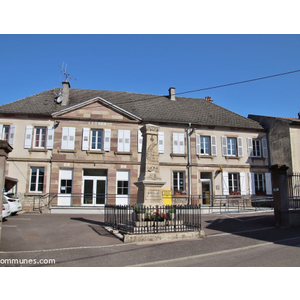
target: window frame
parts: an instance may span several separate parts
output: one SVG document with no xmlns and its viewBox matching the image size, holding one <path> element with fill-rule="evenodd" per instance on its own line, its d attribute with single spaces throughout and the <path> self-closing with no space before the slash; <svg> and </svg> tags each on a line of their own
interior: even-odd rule
<svg viewBox="0 0 300 300">
<path fill-rule="evenodd" d="M 45 167 L 30 167 L 30 174 L 29 191 L 31 193 L 43 193 L 44 189 L 45 171 Z M 35 181 L 34 179 L 33 181 L 33 170 L 36 169 Z M 40 174 L 41 170 L 43 170 L 43 174 L 41 176 Z M 41 185 L 41 190 L 39 189 L 39 185 Z M 40 177 L 42 180 L 42 182 L 40 182 Z M 34 189 L 32 189 L 32 187 L 34 184 Z"/>
<path fill-rule="evenodd" d="M 90 150 L 95 151 L 103 151 L 104 149 L 104 130 L 102 129 L 91 129 L 90 132 L 90 147 L 89 145 Z M 99 140 L 100 138 L 100 148 L 98 148 Z M 101 137 L 99 137 L 99 132 L 101 132 Z M 95 143 L 95 148 L 93 148 L 93 143 Z M 95 137 L 93 135 L 95 131 L 96 133 Z M 95 142 L 93 142 L 93 139 L 95 138 Z"/>
<path fill-rule="evenodd" d="M 227 137 L 227 156 L 237 156 L 237 138 L 233 137 Z M 231 142 L 234 141 L 234 144 Z"/>
<path fill-rule="evenodd" d="M 241 184 L 240 173 L 228 173 L 228 187 L 229 195 L 241 195 Z M 236 177 L 236 178 L 233 177 L 237 176 Z"/>
<path fill-rule="evenodd" d="M 172 172 L 173 180 L 173 193 L 181 191 L 181 192 L 185 191 L 185 171 L 174 171 Z M 181 178 L 183 182 L 181 185 L 180 182 Z M 182 173 L 182 178 L 180 176 Z M 175 178 L 176 180 L 176 185 L 175 182 Z"/>
<path fill-rule="evenodd" d="M 211 155 L 211 136 L 201 135 L 200 136 L 200 155 Z M 205 139 L 206 141 L 203 140 Z"/>
<path fill-rule="evenodd" d="M 41 126 L 38 126 L 34 127 L 34 137 L 32 147 L 34 149 L 44 149 L 46 148 L 47 138 L 47 127 Z M 37 138 L 38 135 L 38 140 Z M 39 134 L 38 132 L 39 130 Z"/>
<path fill-rule="evenodd" d="M 252 148 L 251 157 L 262 157 L 262 144 L 260 139 L 252 139 Z M 257 152 L 259 152 L 259 156 L 258 154 Z"/>
</svg>

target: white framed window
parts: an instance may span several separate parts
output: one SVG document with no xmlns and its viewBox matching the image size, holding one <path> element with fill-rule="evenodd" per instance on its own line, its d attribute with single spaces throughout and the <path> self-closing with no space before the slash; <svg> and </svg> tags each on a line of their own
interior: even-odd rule
<svg viewBox="0 0 300 300">
<path fill-rule="evenodd" d="M 184 133 L 173 133 L 173 153 L 176 154 L 185 154 L 185 146 Z"/>
<path fill-rule="evenodd" d="M 174 171 L 173 174 L 173 193 L 175 193 L 180 192 L 181 193 L 185 191 L 185 172 L 181 171 Z"/>
<path fill-rule="evenodd" d="M 261 157 L 261 141 L 256 139 L 252 139 L 252 157 Z"/>
<path fill-rule="evenodd" d="M 13 148 L 14 143 L 15 125 L 6 125 L 0 124 L 0 140 L 4 140 L 7 141 Z"/>
<path fill-rule="evenodd" d="M 37 126 L 35 127 L 31 125 L 27 125 L 25 129 L 25 131 L 24 148 L 27 149 L 31 148 L 38 149 L 53 149 L 54 135 L 54 130 L 53 126 L 43 127 L 45 126 Z"/>
<path fill-rule="evenodd" d="M 223 172 L 222 175 L 223 195 L 246 195 L 246 174 L 243 172 L 237 173 L 233 173 Z"/>
<path fill-rule="evenodd" d="M 196 149 L 197 155 L 207 155 L 216 156 L 217 154 L 216 136 L 212 136 L 198 135 L 197 133 L 196 138 Z"/>
<path fill-rule="evenodd" d="M 45 148 L 46 144 L 46 127 L 35 127 L 34 130 L 34 137 L 33 148 L 36 148 L 41 149 Z"/>
<path fill-rule="evenodd" d="M 130 130 L 118 130 L 118 151 L 121 152 L 130 152 Z"/>
<path fill-rule="evenodd" d="M 83 128 L 82 143 L 82 150 L 87 150 L 110 151 L 110 149 L 111 129 L 97 129 Z"/>
<path fill-rule="evenodd" d="M 43 167 L 31 167 L 30 172 L 30 186 L 29 188 L 30 192 L 43 192 L 44 184 L 44 180 L 45 172 Z"/>
<path fill-rule="evenodd" d="M 99 130 L 93 129 L 91 131 L 91 142 L 90 149 L 93 150 L 103 150 L 103 130 Z"/>
<path fill-rule="evenodd" d="M 237 156 L 242 157 L 243 155 L 243 142 L 241 137 L 236 138 L 234 137 L 227 137 L 223 136 L 221 139 L 222 145 L 222 155 L 225 156 Z"/>
</svg>

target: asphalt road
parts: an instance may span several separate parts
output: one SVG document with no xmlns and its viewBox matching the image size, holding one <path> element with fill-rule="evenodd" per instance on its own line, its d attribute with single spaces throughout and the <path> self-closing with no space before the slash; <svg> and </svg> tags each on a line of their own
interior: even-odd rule
<svg viewBox="0 0 300 300">
<path fill-rule="evenodd" d="M 177 240 L 164 242 L 149 242 L 126 244 L 104 229 L 103 215 L 61 215 L 26 213 L 11 217 L 3 224 L 0 257 L 0 266 L 17 266 L 96 267 L 249 267 L 300 267 L 300 228 L 294 228 L 278 229 L 274 227 L 274 214 L 270 213 L 230 214 L 210 214 L 202 216 L 202 225 L 207 237 L 196 239 Z"/>
</svg>

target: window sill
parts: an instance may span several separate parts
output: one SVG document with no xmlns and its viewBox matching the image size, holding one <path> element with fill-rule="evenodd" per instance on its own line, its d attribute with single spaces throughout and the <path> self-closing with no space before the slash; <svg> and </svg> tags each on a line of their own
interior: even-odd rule
<svg viewBox="0 0 300 300">
<path fill-rule="evenodd" d="M 236 156 L 225 156 L 225 158 L 230 160 L 231 158 L 233 160 L 234 159 L 238 160 L 242 157 Z"/>
<path fill-rule="evenodd" d="M 45 149 L 31 148 L 29 149 L 28 150 L 29 153 L 36 152 L 42 152 L 47 153 L 48 151 L 48 149 L 43 148 Z"/>
<path fill-rule="evenodd" d="M 60 153 L 74 153 L 75 155 L 76 151 L 76 150 L 61 149 L 58 149 L 57 152 Z"/>
<path fill-rule="evenodd" d="M 202 158 L 200 159 L 205 158 L 212 159 L 216 156 L 209 155 L 199 154 L 197 154 L 197 158 L 199 159 Z"/>
<path fill-rule="evenodd" d="M 105 151 L 99 150 L 88 150 L 85 152 L 89 155 L 90 154 L 105 154 Z"/>
<path fill-rule="evenodd" d="M 172 153 L 169 155 L 173 158 L 174 157 L 182 157 L 186 158 L 187 156 L 187 154 L 180 154 Z"/>
<path fill-rule="evenodd" d="M 132 155 L 132 154 L 131 150 L 130 152 L 127 152 L 115 151 L 114 154 L 117 155 Z"/>
</svg>

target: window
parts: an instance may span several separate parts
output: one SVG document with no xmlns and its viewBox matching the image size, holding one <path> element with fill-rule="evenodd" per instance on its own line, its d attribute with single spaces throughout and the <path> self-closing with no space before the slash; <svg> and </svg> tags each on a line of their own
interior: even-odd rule
<svg viewBox="0 0 300 300">
<path fill-rule="evenodd" d="M 9 139 L 9 132 L 10 126 L 8 125 L 3 125 L 2 132 L 2 138 L 0 139 L 7 141 L 8 143 Z"/>
<path fill-rule="evenodd" d="M 117 194 L 120 195 L 128 195 L 128 180 L 124 181 L 125 180 L 121 181 L 123 180 L 118 180 L 117 183 Z"/>
<path fill-rule="evenodd" d="M 91 149 L 94 150 L 103 150 L 103 144 L 102 146 L 103 138 L 103 131 L 101 130 L 92 130 L 91 133 Z"/>
<path fill-rule="evenodd" d="M 3 140 L 7 141 L 13 148 L 14 141 L 15 125 L 4 125 L 0 124 L 0 140 Z"/>
<path fill-rule="evenodd" d="M 43 192 L 44 182 L 44 168 L 40 168 L 35 167 L 31 168 L 30 183 L 30 192 Z"/>
<path fill-rule="evenodd" d="M 259 194 L 264 194 L 265 192 L 265 185 L 264 174 L 254 174 L 255 189 L 255 193 L 258 195 Z"/>
<path fill-rule="evenodd" d="M 63 194 L 71 194 L 72 192 L 72 180 L 70 179 L 62 179 L 60 185 L 60 193 Z"/>
<path fill-rule="evenodd" d="M 239 173 L 229 173 L 228 176 L 229 194 L 232 195 L 240 195 L 240 180 Z"/>
<path fill-rule="evenodd" d="M 227 138 L 227 155 L 230 156 L 236 156 L 236 139 L 234 138 Z"/>
<path fill-rule="evenodd" d="M 46 142 L 46 127 L 36 127 L 34 130 L 34 139 L 33 148 L 45 148 Z"/>
<path fill-rule="evenodd" d="M 261 157 L 261 144 L 260 140 L 254 139 L 252 141 L 252 157 Z"/>
<path fill-rule="evenodd" d="M 173 172 L 173 191 L 174 193 L 178 192 L 183 193 L 185 190 L 185 172 Z"/>
<path fill-rule="evenodd" d="M 24 147 L 26 149 L 32 148 L 39 149 L 43 149 L 47 148 L 48 149 L 52 149 L 53 147 L 54 135 L 54 130 L 53 126 L 45 127 L 34 127 L 31 125 L 27 125 L 25 130 L 25 134 Z"/>
<path fill-rule="evenodd" d="M 173 153 L 176 154 L 185 154 L 185 148 L 184 137 L 184 133 L 173 133 Z"/>
<path fill-rule="evenodd" d="M 230 137 L 222 136 L 221 140 L 222 144 L 222 155 L 225 156 L 237 156 L 242 157 L 243 155 L 243 142 L 241 137 L 236 138 L 234 137 Z"/>
<path fill-rule="evenodd" d="M 200 153 L 206 155 L 210 155 L 210 137 L 208 136 L 200 136 Z"/>
</svg>

